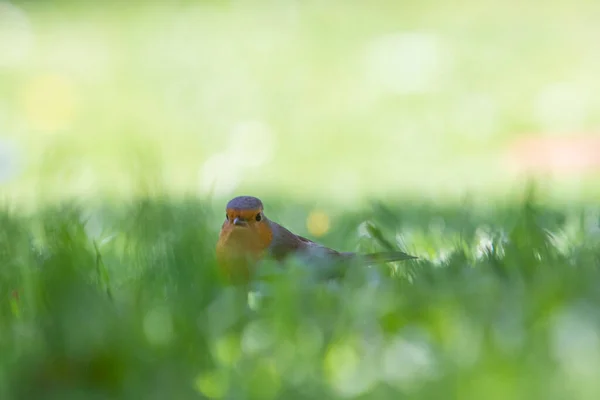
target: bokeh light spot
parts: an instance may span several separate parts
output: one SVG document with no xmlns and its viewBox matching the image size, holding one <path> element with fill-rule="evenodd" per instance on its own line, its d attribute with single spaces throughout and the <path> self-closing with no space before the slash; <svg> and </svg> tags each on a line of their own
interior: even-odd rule
<svg viewBox="0 0 600 400">
<path fill-rule="evenodd" d="M 589 107 L 587 95 L 583 89 L 573 83 L 567 82 L 560 82 L 548 85 L 541 90 L 535 102 L 535 113 L 541 126 L 550 133 L 558 131 L 568 131 L 581 129 L 589 112 Z"/>
<path fill-rule="evenodd" d="M 493 101 L 492 97 L 487 94 L 481 93 L 468 93 L 460 98 L 457 102 L 453 114 L 455 129 L 462 135 L 471 139 L 478 139 L 484 141 L 489 140 L 496 132 L 497 126 L 499 125 L 497 105 Z"/>
<path fill-rule="evenodd" d="M 362 221 L 357 228 L 357 233 L 360 238 L 370 238 L 371 236 L 370 232 L 369 231 L 369 225 L 372 224 L 368 221 Z"/>
<path fill-rule="evenodd" d="M 249 291 L 248 294 L 248 307 L 254 311 L 260 310 L 261 302 L 263 295 L 258 291 Z"/>
<path fill-rule="evenodd" d="M 11 142 L 6 141 L 2 140 L 0 143 L 0 184 L 11 180 L 17 175 L 18 171 L 18 158 L 16 146 Z"/>
<path fill-rule="evenodd" d="M 306 225 L 310 233 L 315 236 L 318 237 L 322 236 L 328 232 L 330 228 L 330 221 L 329 216 L 325 213 L 318 210 L 314 210 L 308 216 Z"/>
<path fill-rule="evenodd" d="M 396 338 L 388 345 L 383 358 L 383 365 L 384 375 L 387 381 L 409 389 L 413 384 L 417 384 L 422 380 L 431 376 L 433 372 L 434 362 L 432 354 L 428 346 L 423 343 L 409 341 L 402 338 Z"/>
<path fill-rule="evenodd" d="M 551 344 L 553 352 L 563 370 L 570 378 L 585 381 L 588 379 L 594 379 L 595 374 L 600 368 L 600 337 L 598 333 L 598 328 L 594 322 L 588 318 L 593 311 L 586 307 L 579 307 L 571 306 L 562 310 L 554 316 L 553 327 L 551 338 Z"/>
<path fill-rule="evenodd" d="M 324 367 L 327 380 L 332 388 L 340 395 L 346 397 L 353 397 L 365 392 L 374 383 L 371 374 L 364 374 L 360 367 L 361 359 L 357 349 L 347 340 L 333 344 L 329 349 L 324 359 Z"/>
<path fill-rule="evenodd" d="M 420 93 L 429 91 L 435 88 L 435 83 L 439 75 L 442 58 L 440 46 L 438 39 L 435 35 L 415 32 L 399 33 L 386 35 L 375 38 L 368 46 L 366 54 L 368 80 L 378 87 L 381 91 L 402 94 Z"/>
<path fill-rule="evenodd" d="M 218 338 L 216 341 L 213 352 L 216 359 L 223 364 L 229 366 L 234 365 L 240 358 L 241 354 L 241 350 L 238 336 L 228 335 Z"/>
<path fill-rule="evenodd" d="M 174 331 L 173 330 L 173 325 L 171 313 L 166 307 L 158 307 L 149 311 L 146 315 L 143 322 L 144 332 L 148 341 L 149 342 L 154 345 L 163 345 L 167 344 L 172 340 Z"/>
<path fill-rule="evenodd" d="M 213 399 L 219 399 L 224 397 L 227 393 L 229 385 L 229 380 L 223 371 L 214 370 L 200 375 L 196 379 L 195 386 L 198 391 L 207 397 Z"/>
<path fill-rule="evenodd" d="M 0 67 L 12 67 L 17 66 L 25 61 L 30 53 L 33 46 L 34 37 L 28 17 L 22 10 L 7 2 L 0 2 Z"/>
<path fill-rule="evenodd" d="M 335 172 L 331 172 L 331 178 L 323 190 L 332 196 L 340 198 L 339 203 L 353 204 L 360 199 L 360 190 L 359 192 L 360 182 L 356 174 L 346 169 Z"/>
<path fill-rule="evenodd" d="M 72 123 L 75 113 L 76 102 L 75 99 L 75 90 L 71 82 L 64 77 L 57 75 L 42 75 L 34 78 L 24 87 L 22 94 L 23 105 L 27 122 L 35 129 L 47 132 L 52 132 L 66 128 Z"/>
<path fill-rule="evenodd" d="M 60 33 L 54 39 L 55 45 L 52 52 L 48 54 L 45 60 L 46 65 L 54 70 L 59 71 L 80 82 L 93 82 L 97 83 L 105 81 L 113 71 L 111 70 L 112 64 L 112 59 L 115 49 L 110 47 L 107 41 L 106 32 L 93 27 L 87 28 L 79 28 L 78 34 L 74 34 L 68 30 Z"/>
<path fill-rule="evenodd" d="M 262 399 L 268 400 L 274 398 L 277 394 L 281 386 L 281 379 L 275 364 L 272 359 L 265 359 L 258 363 L 250 376 L 250 382 L 249 393 L 251 398 Z"/>
<path fill-rule="evenodd" d="M 241 174 L 240 168 L 233 158 L 228 154 L 224 153 L 220 153 L 210 157 L 204 164 L 200 172 L 200 192 L 203 194 L 212 194 L 219 197 L 229 196 L 234 192 L 240 182 Z"/>
<path fill-rule="evenodd" d="M 253 354 L 263 351 L 271 346 L 274 342 L 274 338 L 270 328 L 265 321 L 254 321 L 247 326 L 243 332 L 241 346 L 244 353 Z"/>
<path fill-rule="evenodd" d="M 234 126 L 229 142 L 228 152 L 231 156 L 238 164 L 249 167 L 256 167 L 264 164 L 270 161 L 273 155 L 275 146 L 274 136 L 268 126 L 264 122 L 255 120 L 245 121 L 239 123 Z"/>
</svg>

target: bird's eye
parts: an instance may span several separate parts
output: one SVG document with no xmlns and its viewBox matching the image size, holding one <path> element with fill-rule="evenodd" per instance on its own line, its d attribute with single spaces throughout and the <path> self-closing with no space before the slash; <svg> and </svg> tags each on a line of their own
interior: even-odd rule
<svg viewBox="0 0 600 400">
<path fill-rule="evenodd" d="M 258 221 L 261 221 L 262 218 L 260 213 L 258 214 L 257 214 L 255 218 L 257 222 Z"/>
</svg>

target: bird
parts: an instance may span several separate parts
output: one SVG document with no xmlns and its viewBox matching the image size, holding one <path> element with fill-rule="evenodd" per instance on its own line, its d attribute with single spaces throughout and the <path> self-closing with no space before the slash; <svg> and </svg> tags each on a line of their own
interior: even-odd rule
<svg viewBox="0 0 600 400">
<path fill-rule="evenodd" d="M 356 261 L 366 265 L 414 259 L 418 258 L 401 251 L 392 251 L 364 254 L 352 252 L 342 252 L 329 248 L 292 232 L 276 222 L 269 219 L 265 214 L 263 203 L 259 198 L 251 196 L 239 196 L 232 199 L 227 203 L 225 219 L 222 225 L 216 247 L 216 260 L 221 270 L 230 280 L 238 282 L 247 282 L 253 278 L 258 264 L 267 257 L 280 262 L 291 256 L 298 256 L 309 263 Z"/>
</svg>

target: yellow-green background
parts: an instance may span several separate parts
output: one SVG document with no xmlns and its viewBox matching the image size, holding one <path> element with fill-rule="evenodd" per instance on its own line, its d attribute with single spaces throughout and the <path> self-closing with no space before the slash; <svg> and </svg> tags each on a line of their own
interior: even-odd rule
<svg viewBox="0 0 600 400">
<path fill-rule="evenodd" d="M 57 2 L 45 1 L 0 2 L 0 399 L 61 398 L 160 399 L 475 399 L 599 399 L 600 210 L 594 203 L 549 204 L 550 194 L 569 200 L 599 193 L 592 173 L 545 180 L 541 192 L 504 202 L 522 182 L 507 157 L 512 144 L 528 135 L 542 137 L 593 135 L 599 121 L 600 2 L 366 1 Z M 405 250 L 419 259 L 380 267 L 342 269 L 338 281 L 322 281 L 317 267 L 292 259 L 281 265 L 265 262 L 250 286 L 259 302 L 247 301 L 246 289 L 227 286 L 214 259 L 226 199 L 236 193 L 259 194 L 265 201 L 267 215 L 301 235 L 343 251 Z M 14 209 L 73 196 L 82 201 L 43 205 L 29 214 Z M 160 193 L 193 195 L 186 198 L 129 196 Z M 455 198 L 459 204 L 431 204 Z M 469 195 L 486 201 L 481 208 Z"/>
<path fill-rule="evenodd" d="M 260 195 L 270 194 L 353 202 L 364 198 L 403 194 L 445 200 L 449 196 L 506 194 L 525 176 L 514 173 L 506 155 L 513 141 L 525 135 L 572 135 L 594 131 L 600 120 L 600 78 L 600 3 L 593 1 L 373 1 L 28 2 L 0 3 L 0 125 L 5 169 L 0 188 L 8 199 L 31 200 L 70 196 L 129 195 L 149 188 L 205 196 L 215 181 L 214 194 L 219 198 L 242 192 Z M 566 176 L 551 192 L 573 197 L 597 192 L 593 179 Z"/>
</svg>

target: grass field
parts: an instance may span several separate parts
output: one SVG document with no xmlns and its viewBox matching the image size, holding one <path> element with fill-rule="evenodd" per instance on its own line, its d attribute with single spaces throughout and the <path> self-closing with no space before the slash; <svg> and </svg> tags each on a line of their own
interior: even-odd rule
<svg viewBox="0 0 600 400">
<path fill-rule="evenodd" d="M 417 260 L 380 268 L 348 268 L 344 277 L 336 281 L 320 281 L 308 266 L 290 261 L 283 275 L 272 271 L 255 280 L 251 297 L 222 280 L 215 266 L 213 251 L 221 221 L 207 205 L 195 200 L 152 199 L 92 209 L 78 204 L 40 210 L 31 216 L 4 210 L 1 215 L 0 244 L 1 285 L 0 310 L 0 397 L 6 399 L 216 398 L 221 399 L 407 398 L 514 399 L 596 399 L 600 393 L 597 377 L 600 359 L 599 314 L 596 304 L 600 299 L 599 216 L 597 206 L 552 210 L 529 197 L 516 204 L 488 209 L 382 204 L 332 217 L 333 230 L 318 239 L 343 250 L 367 251 L 399 247 L 421 258 Z M 311 209 L 283 207 L 273 203 L 268 214 L 300 233 L 313 237 L 303 223 Z M 372 229 L 363 229 L 367 220 Z"/>
<path fill-rule="evenodd" d="M 525 137 L 591 137 L 600 120 L 598 1 L 497 2 L 475 1 L 264 1 L 79 2 L 73 1 L 0 1 L 0 399 L 487 399 L 600 399 L 600 329 L 600 220 L 598 172 L 522 176 L 510 157 L 513 146 Z M 227 199 L 234 194 L 257 195 L 265 202 L 267 215 L 297 233 L 341 250 L 372 251 L 398 248 L 418 256 L 419 260 L 370 268 L 348 267 L 342 279 L 324 282 L 313 266 L 290 260 L 282 273 L 268 262 L 252 283 L 250 295 L 221 279 L 213 254 Z M 536 191 L 522 190 L 528 178 L 536 178 Z"/>
</svg>

